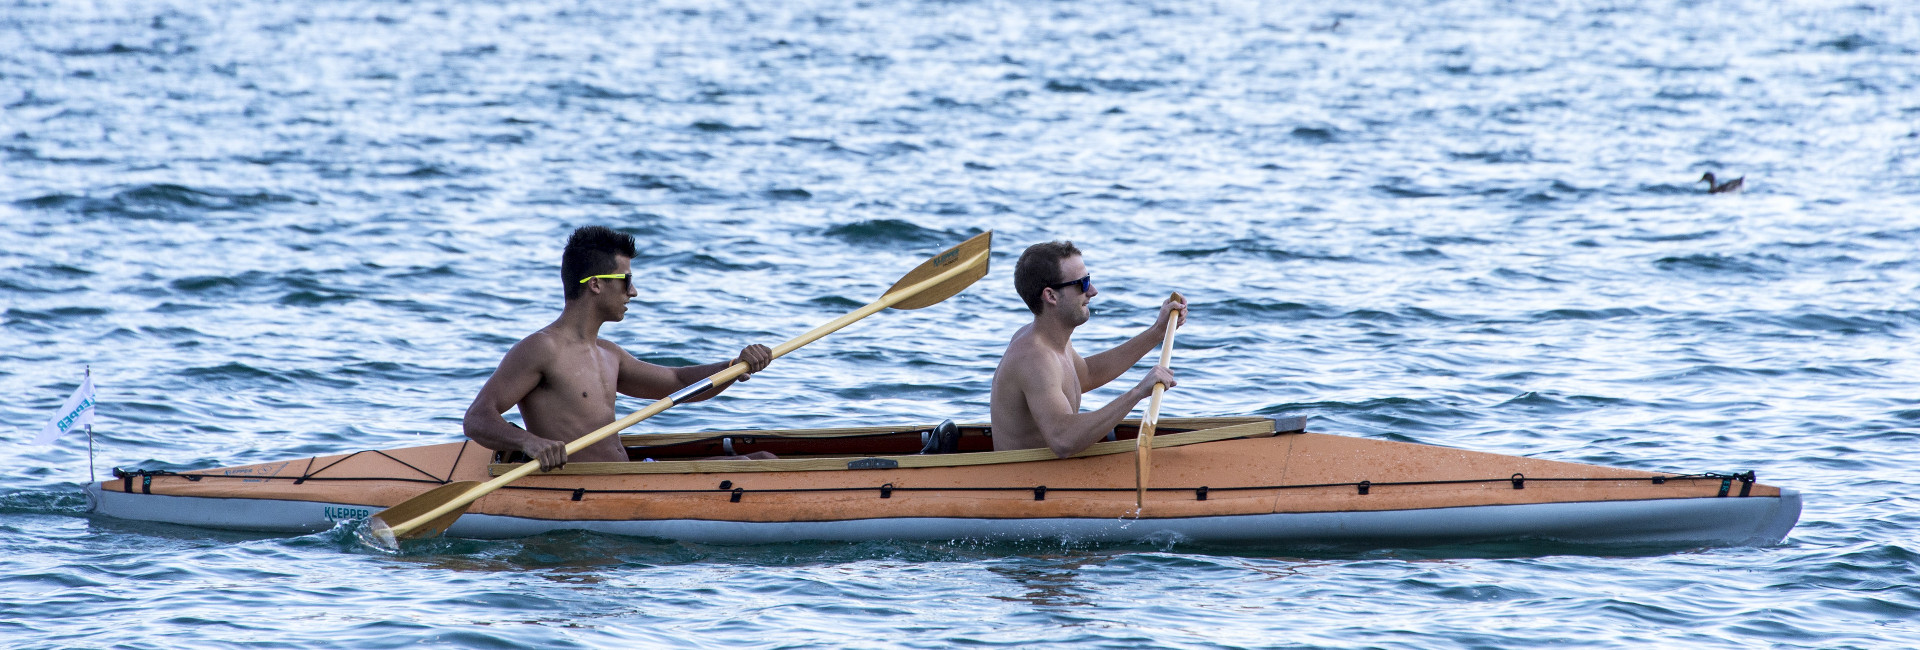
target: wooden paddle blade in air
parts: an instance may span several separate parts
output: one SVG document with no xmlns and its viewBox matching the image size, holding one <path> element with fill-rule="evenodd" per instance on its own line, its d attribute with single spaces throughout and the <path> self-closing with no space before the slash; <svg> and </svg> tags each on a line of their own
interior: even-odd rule
<svg viewBox="0 0 1920 650">
<path fill-rule="evenodd" d="M 1143 512 L 1146 490 L 1150 483 L 1150 456 L 1153 436 L 1157 427 L 1159 412 L 1165 390 L 1165 384 L 1155 384 L 1147 413 L 1142 420 L 1136 439 L 1136 470 L 1137 486 L 1136 509 Z M 1169 318 L 1165 331 L 1158 367 L 1164 368 L 1169 367 L 1176 329 L 1182 323 L 1178 315 Z M 1177 292 L 1173 292 L 1170 299 L 1185 302 L 1184 297 Z"/>
<path fill-rule="evenodd" d="M 988 273 L 988 255 L 982 254 L 990 252 L 992 231 L 987 231 L 947 250 L 923 263 L 892 286 L 886 293 L 890 294 L 913 286 L 923 281 L 937 276 L 958 264 L 971 264 L 978 260 L 977 267 L 971 271 L 957 276 L 892 305 L 894 309 L 909 310 L 922 308 L 937 304 L 967 288 Z"/>
<path fill-rule="evenodd" d="M 468 509 L 463 506 L 426 522 L 408 528 L 396 530 L 388 523 L 401 524 L 407 523 L 438 508 L 441 504 L 458 499 L 467 492 L 481 485 L 479 481 L 461 481 L 447 484 L 379 512 L 372 516 L 367 523 L 367 531 L 371 541 L 390 549 L 396 548 L 399 540 L 439 536 Z"/>
</svg>

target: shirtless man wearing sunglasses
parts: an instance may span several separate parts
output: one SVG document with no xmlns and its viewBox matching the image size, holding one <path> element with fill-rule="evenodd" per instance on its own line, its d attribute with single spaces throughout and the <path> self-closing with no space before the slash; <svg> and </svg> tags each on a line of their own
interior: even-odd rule
<svg viewBox="0 0 1920 650">
<path fill-rule="evenodd" d="M 488 449 L 520 452 L 539 462 L 543 471 L 560 467 L 569 461 L 618 462 L 630 460 L 617 435 L 609 436 L 569 457 L 564 445 L 615 421 L 615 393 L 657 400 L 743 360 L 747 363 L 749 376 L 770 364 L 772 351 L 764 345 L 748 345 L 732 360 L 696 366 L 666 367 L 640 361 L 598 334 L 603 323 L 623 321 L 629 299 L 636 296 L 630 264 L 636 252 L 632 236 L 599 226 L 587 226 L 573 232 L 563 253 L 561 267 L 565 301 L 560 318 L 512 346 L 464 415 L 464 434 Z M 506 421 L 501 414 L 517 405 L 528 428 L 524 430 Z M 717 395 L 733 383 L 728 381 L 678 403 L 700 401 Z M 771 458 L 765 451 L 724 460 Z"/>
<path fill-rule="evenodd" d="M 1079 250 L 1070 243 L 1057 241 L 1032 245 L 1021 255 L 1014 272 L 1015 288 L 1035 318 L 1015 333 L 997 369 L 991 391 L 991 421 L 995 450 L 1048 448 L 1064 459 L 1105 438 L 1140 401 L 1150 396 L 1155 383 L 1176 384 L 1170 370 L 1154 367 L 1135 387 L 1102 408 L 1082 413 L 1081 396 L 1118 378 L 1159 344 L 1170 317 L 1184 325 L 1187 303 L 1169 298 L 1160 307 L 1156 323 L 1115 348 L 1084 358 L 1073 348 L 1070 338 L 1075 328 L 1091 319 L 1090 300 L 1098 294 Z"/>
</svg>

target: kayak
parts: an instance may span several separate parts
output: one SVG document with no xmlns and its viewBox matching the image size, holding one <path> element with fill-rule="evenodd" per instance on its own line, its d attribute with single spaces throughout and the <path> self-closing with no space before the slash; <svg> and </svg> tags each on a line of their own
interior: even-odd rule
<svg viewBox="0 0 1920 650">
<path fill-rule="evenodd" d="M 749 544 L 814 540 L 1037 540 L 1389 547 L 1503 540 L 1545 540 L 1582 544 L 1770 545 L 1780 543 L 1797 522 L 1801 507 L 1798 491 L 1758 483 L 1754 473 L 1674 473 L 1624 469 L 1304 431 L 1305 417 L 1162 418 L 1150 442 L 1151 481 L 1141 498 L 1134 469 L 1139 421 L 1125 421 L 1110 438 L 1066 459 L 1044 449 L 994 451 L 990 425 L 923 425 L 622 435 L 632 462 L 576 462 L 550 472 L 536 472 L 482 497 L 445 534 L 487 540 L 571 529 L 707 543 Z M 449 482 L 485 480 L 511 470 L 522 460 L 465 441 L 191 471 L 124 469 L 86 489 L 92 510 L 105 516 L 212 528 L 310 534 L 364 518 Z M 763 451 L 779 456 L 768 460 L 714 460 Z"/>
</svg>

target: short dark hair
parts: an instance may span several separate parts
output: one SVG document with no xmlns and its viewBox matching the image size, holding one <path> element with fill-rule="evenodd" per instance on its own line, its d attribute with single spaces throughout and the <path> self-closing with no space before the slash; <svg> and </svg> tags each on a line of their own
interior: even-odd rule
<svg viewBox="0 0 1920 650">
<path fill-rule="evenodd" d="M 570 237 L 563 252 L 561 267 L 565 299 L 571 300 L 583 295 L 586 289 L 580 280 L 589 276 L 611 273 L 617 266 L 616 257 L 622 256 L 632 259 L 636 253 L 634 241 L 631 235 L 619 232 L 603 226 L 585 226 L 575 230 Z"/>
<path fill-rule="evenodd" d="M 1063 282 L 1060 264 L 1064 259 L 1082 254 L 1070 241 L 1052 241 L 1032 245 L 1025 250 L 1016 264 L 1014 275 L 1014 283 L 1017 292 L 1033 314 L 1040 315 L 1043 304 L 1041 294 L 1049 286 Z"/>
</svg>

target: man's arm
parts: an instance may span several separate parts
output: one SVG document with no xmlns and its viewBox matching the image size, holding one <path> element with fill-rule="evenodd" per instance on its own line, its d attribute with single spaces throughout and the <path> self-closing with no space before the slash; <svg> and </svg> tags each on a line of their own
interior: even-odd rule
<svg viewBox="0 0 1920 650">
<path fill-rule="evenodd" d="M 1162 342 L 1168 318 L 1178 318 L 1179 325 L 1184 325 L 1186 314 L 1186 302 L 1169 297 L 1161 306 L 1158 317 L 1153 325 L 1115 348 L 1085 358 L 1087 374 L 1082 379 L 1082 392 L 1090 392 L 1116 379 Z"/>
<path fill-rule="evenodd" d="M 1049 448 L 1060 458 L 1070 457 L 1104 438 L 1143 399 L 1151 395 L 1154 384 L 1164 382 L 1169 388 L 1175 385 L 1171 371 L 1155 366 L 1141 383 L 1097 411 L 1077 413 L 1060 388 L 1066 381 L 1059 364 L 1043 361 L 1022 365 L 1016 373 L 1021 395 Z"/>
<path fill-rule="evenodd" d="M 622 394 L 649 399 L 660 399 L 743 360 L 748 364 L 748 374 L 741 376 L 741 381 L 765 368 L 772 360 L 770 349 L 763 345 L 751 345 L 743 349 L 737 358 L 727 361 L 693 366 L 667 367 L 640 361 L 610 342 L 602 341 L 602 345 L 613 349 L 619 357 L 620 369 L 617 388 Z M 728 381 L 693 396 L 681 403 L 697 402 L 712 398 L 731 386 L 735 381 Z"/>
<path fill-rule="evenodd" d="M 542 380 L 543 355 L 537 350 L 539 344 L 529 339 L 520 342 L 510 349 L 495 372 L 487 381 L 463 417 L 463 432 L 471 439 L 485 447 L 497 451 L 518 451 L 538 461 L 543 472 L 563 466 L 567 459 L 565 443 L 537 436 L 506 421 L 501 415 L 525 398 Z"/>
</svg>

